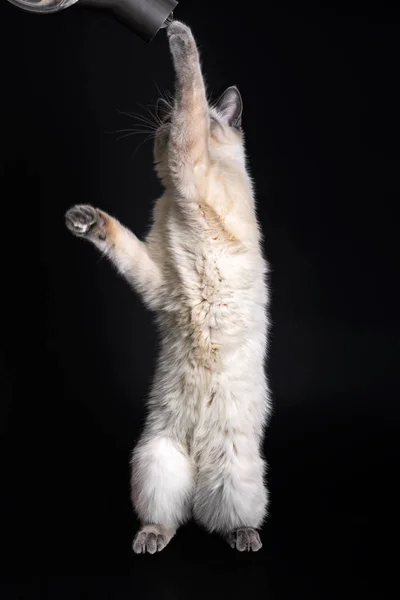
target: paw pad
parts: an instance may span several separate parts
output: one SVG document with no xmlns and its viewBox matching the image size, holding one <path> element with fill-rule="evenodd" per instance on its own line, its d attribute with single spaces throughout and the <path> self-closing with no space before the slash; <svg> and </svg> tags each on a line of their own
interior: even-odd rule
<svg viewBox="0 0 400 600">
<path fill-rule="evenodd" d="M 236 548 L 239 552 L 248 551 L 257 551 L 261 549 L 262 545 L 259 534 L 255 529 L 251 528 L 240 528 L 231 532 L 228 537 L 228 541 L 232 548 Z"/>
<path fill-rule="evenodd" d="M 88 234 L 98 222 L 98 214 L 95 208 L 88 205 L 77 205 L 68 210 L 65 216 L 66 226 L 74 235 L 80 236 L 84 236 Z"/>
</svg>

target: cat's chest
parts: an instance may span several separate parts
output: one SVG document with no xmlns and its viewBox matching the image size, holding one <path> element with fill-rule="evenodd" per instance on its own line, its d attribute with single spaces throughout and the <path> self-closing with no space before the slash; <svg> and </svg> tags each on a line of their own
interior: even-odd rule
<svg viewBox="0 0 400 600">
<path fill-rule="evenodd" d="M 178 282 L 182 300 L 192 306 L 202 303 L 212 306 L 216 306 L 232 295 L 234 283 L 236 276 L 234 261 L 227 253 L 225 249 L 212 243 L 194 244 L 192 248 L 185 247 L 174 258 L 175 271 L 178 275 Z"/>
<path fill-rule="evenodd" d="M 183 325 L 184 333 L 190 335 L 192 353 L 199 362 L 210 365 L 218 361 L 218 357 L 222 346 L 229 342 L 233 331 L 232 327 L 235 320 L 238 304 L 236 297 L 238 293 L 235 287 L 235 270 L 230 257 L 221 249 L 212 245 L 205 244 L 198 247 L 196 252 L 185 260 L 180 262 L 177 268 L 179 272 L 179 300 L 180 310 L 183 317 Z"/>
<path fill-rule="evenodd" d="M 185 294 L 191 311 L 192 322 L 197 325 L 203 325 L 208 328 L 216 329 L 221 325 L 223 317 L 227 315 L 228 304 L 233 300 L 234 294 L 234 290 L 226 272 L 227 270 L 226 259 L 219 253 L 212 248 L 204 249 L 195 259 L 193 267 L 193 276 L 188 278 Z"/>
<path fill-rule="evenodd" d="M 228 346 L 235 343 L 235 337 L 242 334 L 244 319 L 243 315 L 247 309 L 249 294 L 249 260 L 245 252 L 234 243 L 217 236 L 204 235 L 202 231 L 194 231 L 193 228 L 178 227 L 175 220 L 168 229 L 166 249 L 168 265 L 169 283 L 167 294 L 168 311 L 174 313 L 174 330 L 181 332 L 182 338 L 190 341 L 190 349 L 207 360 L 220 351 L 222 346 Z"/>
</svg>

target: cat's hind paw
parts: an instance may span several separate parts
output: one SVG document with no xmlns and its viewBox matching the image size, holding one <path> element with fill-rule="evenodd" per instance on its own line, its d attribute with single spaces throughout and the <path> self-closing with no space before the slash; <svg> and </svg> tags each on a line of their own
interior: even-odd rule
<svg viewBox="0 0 400 600">
<path fill-rule="evenodd" d="M 244 528 L 239 528 L 229 533 L 227 540 L 231 547 L 236 549 L 241 552 L 246 551 L 257 551 L 261 549 L 262 543 L 258 532 L 254 528 L 246 527 L 242 527 Z"/>
<path fill-rule="evenodd" d="M 143 553 L 148 553 L 153 554 L 164 549 L 171 539 L 173 534 L 156 525 L 146 525 L 139 530 L 134 538 L 132 547 L 134 552 L 138 554 Z"/>
</svg>

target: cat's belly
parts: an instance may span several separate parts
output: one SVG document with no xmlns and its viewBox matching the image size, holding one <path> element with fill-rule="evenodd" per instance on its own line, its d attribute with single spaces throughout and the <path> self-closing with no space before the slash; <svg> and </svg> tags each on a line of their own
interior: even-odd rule
<svg viewBox="0 0 400 600">
<path fill-rule="evenodd" d="M 190 270 L 181 272 L 181 282 L 170 289 L 165 311 L 159 315 L 163 341 L 156 381 L 152 395 L 160 413 L 159 427 L 168 430 L 193 452 L 208 441 L 216 427 L 239 430 L 245 422 L 251 422 L 254 430 L 262 421 L 258 416 L 252 417 L 254 411 L 248 403 L 262 406 L 265 396 L 265 378 L 263 369 L 267 322 L 265 309 L 266 291 L 262 277 L 250 279 L 243 285 L 243 278 L 232 272 L 231 277 L 218 263 L 203 262 L 201 267 L 206 273 Z M 199 272 L 204 276 L 197 278 Z"/>
<path fill-rule="evenodd" d="M 266 383 L 264 369 L 265 333 L 261 327 L 240 336 L 235 335 L 229 336 L 224 329 L 211 328 L 212 332 L 207 332 L 201 327 L 195 334 L 187 329 L 180 331 L 178 327 L 166 333 L 151 396 L 151 404 L 157 417 L 153 424 L 159 434 L 167 433 L 177 438 L 198 463 L 200 454 L 209 445 L 213 446 L 215 434 L 219 432 L 244 431 L 257 432 L 262 425 L 266 399 Z"/>
<path fill-rule="evenodd" d="M 202 294 L 194 293 L 178 299 L 176 310 L 166 313 L 160 323 L 163 333 L 163 337 L 166 341 L 165 348 L 174 355 L 171 359 L 174 363 L 190 365 L 194 369 L 206 369 L 215 372 L 221 371 L 226 363 L 232 361 L 232 356 L 253 339 L 265 337 L 266 321 L 265 308 L 262 301 L 254 302 L 250 293 L 234 294 L 228 289 L 220 289 L 218 294 L 211 287 L 204 289 Z"/>
<path fill-rule="evenodd" d="M 179 419 L 178 431 L 182 434 L 182 441 L 197 463 L 200 459 L 206 448 L 213 448 L 221 437 L 225 438 L 235 432 L 235 435 L 261 435 L 261 430 L 267 404 L 266 382 L 261 353 L 255 352 L 252 357 L 249 348 L 243 348 L 242 352 L 238 349 L 229 363 L 220 363 L 219 368 L 211 369 L 197 364 L 192 367 L 186 363 L 181 373 L 180 382 L 181 395 L 177 400 L 176 409 L 172 417 L 175 427 Z"/>
</svg>

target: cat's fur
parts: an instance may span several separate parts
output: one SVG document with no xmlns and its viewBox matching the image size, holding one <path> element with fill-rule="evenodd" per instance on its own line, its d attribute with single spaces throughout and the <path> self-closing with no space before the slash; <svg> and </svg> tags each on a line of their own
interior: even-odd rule
<svg viewBox="0 0 400 600">
<path fill-rule="evenodd" d="M 156 170 L 166 190 L 155 205 L 153 225 L 145 241 L 141 241 L 115 219 L 93 207 L 81 205 L 71 208 L 66 215 L 66 224 L 74 234 L 86 238 L 106 254 L 155 313 L 161 334 L 161 350 L 148 404 L 148 417 L 142 436 L 132 455 L 132 502 L 142 524 L 133 544 L 134 551 L 152 553 L 165 547 L 180 525 L 192 516 L 209 531 L 219 532 L 238 550 L 258 550 L 262 545 L 257 531 L 266 515 L 267 491 L 264 480 L 265 463 L 261 455 L 263 431 L 269 411 L 269 396 L 264 364 L 267 346 L 267 265 L 263 255 L 251 180 L 247 171 L 241 123 L 241 97 L 236 87 L 228 88 L 215 106 L 208 105 L 196 44 L 189 27 L 175 20 L 167 30 L 176 76 L 174 106 L 157 131 L 154 151 Z"/>
</svg>

